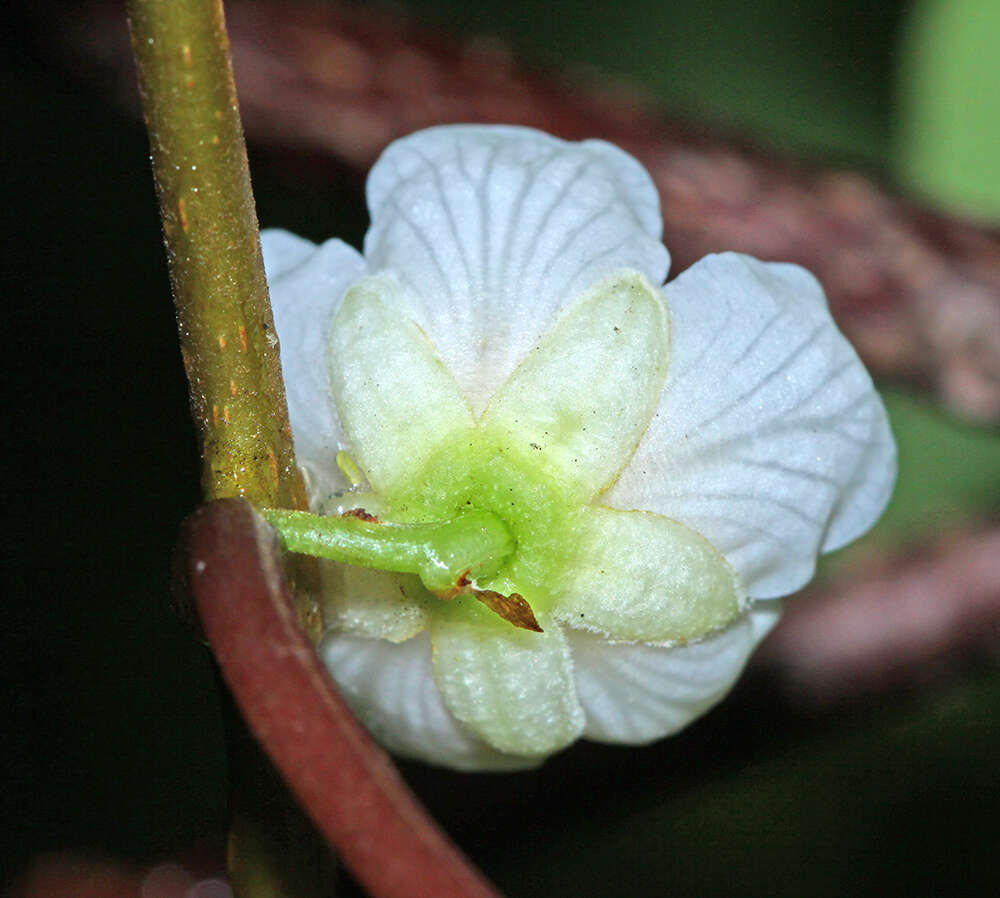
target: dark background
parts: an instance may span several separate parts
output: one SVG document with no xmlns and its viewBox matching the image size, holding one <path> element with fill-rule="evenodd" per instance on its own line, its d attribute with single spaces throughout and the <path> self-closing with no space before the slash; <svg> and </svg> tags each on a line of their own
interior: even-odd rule
<svg viewBox="0 0 1000 898">
<path fill-rule="evenodd" d="M 209 657 L 169 606 L 169 557 L 179 522 L 198 502 L 197 465 L 142 127 L 53 61 L 46 17 L 20 14 L 2 62 L 4 276 L 9 518 L 4 564 L 3 852 L 7 877 L 44 851 L 69 851 L 146 863 L 217 845 L 225 826 L 226 770 L 218 691 Z M 796 705 L 758 671 L 724 705 L 681 737 L 634 751 L 579 744 L 535 773 L 502 777 L 458 775 L 407 764 L 403 771 L 462 845 L 510 895 L 925 895 L 996 890 L 1000 676 L 993 660 L 983 659 L 910 691 L 815 713 Z M 671 107 L 745 128 L 772 145 L 889 172 L 892 156 L 893 58 L 903 3 L 771 3 L 678 3 L 466 5 L 414 1 L 418 14 L 456 28 L 501 33 L 532 57 L 586 63 L 635 77 Z M 359 184 L 346 182 L 318 189 L 250 146 L 260 219 L 316 239 L 335 234 L 358 244 L 365 225 Z M 946 448 L 955 432 L 997 447 L 900 393 L 893 406 L 903 427 L 916 420 Z"/>
</svg>

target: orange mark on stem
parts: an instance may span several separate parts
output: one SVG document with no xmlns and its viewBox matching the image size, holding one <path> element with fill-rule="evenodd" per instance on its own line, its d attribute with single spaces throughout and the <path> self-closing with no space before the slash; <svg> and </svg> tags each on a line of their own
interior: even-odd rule
<svg viewBox="0 0 1000 898">
<path fill-rule="evenodd" d="M 270 464 L 273 480 L 276 485 L 279 483 L 279 476 L 278 461 L 273 449 L 269 448 L 268 451 L 268 459 Z"/>
<path fill-rule="evenodd" d="M 230 384 L 230 393 L 231 397 L 236 397 L 239 391 L 235 381 L 231 379 Z"/>
<path fill-rule="evenodd" d="M 190 45 L 184 44 L 182 47 L 182 54 L 184 63 L 186 67 L 190 68 L 192 65 L 192 55 Z"/>
<path fill-rule="evenodd" d="M 239 331 L 241 346 L 241 351 L 246 352 L 248 348 L 248 338 L 247 331 L 246 327 L 241 325 Z"/>
<path fill-rule="evenodd" d="M 217 426 L 219 422 L 219 412 L 218 405 L 213 404 L 212 410 L 212 414 L 213 424 Z"/>
<path fill-rule="evenodd" d="M 178 212 L 181 226 L 183 231 L 187 233 L 188 227 L 188 219 L 186 213 L 185 202 L 183 198 L 178 199 Z"/>
<path fill-rule="evenodd" d="M 227 341 L 225 336 L 220 335 L 218 339 L 220 350 L 225 350 L 227 345 Z"/>
</svg>

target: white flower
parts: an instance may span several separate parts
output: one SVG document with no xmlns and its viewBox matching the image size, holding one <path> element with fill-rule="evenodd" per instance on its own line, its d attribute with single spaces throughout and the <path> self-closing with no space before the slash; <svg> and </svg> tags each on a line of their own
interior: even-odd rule
<svg viewBox="0 0 1000 898">
<path fill-rule="evenodd" d="M 440 520 L 470 504 L 497 513 L 518 542 L 506 565 L 482 587 L 525 596 L 545 632 L 517 630 L 466 595 L 442 602 L 410 575 L 331 565 L 328 632 L 320 651 L 355 713 L 389 749 L 460 769 L 527 767 L 578 738 L 641 744 L 675 732 L 720 700 L 781 611 L 777 599 L 810 580 L 818 554 L 847 544 L 872 526 L 886 504 L 895 477 L 895 448 L 883 407 L 867 373 L 832 321 L 820 285 L 802 268 L 727 253 L 708 257 L 663 287 L 670 259 L 662 243 L 657 193 L 646 171 L 626 153 L 598 140 L 572 144 L 523 128 L 458 126 L 426 130 L 392 144 L 371 171 L 367 188 L 372 220 L 362 255 L 338 240 L 317 246 L 283 231 L 264 232 L 263 241 L 297 455 L 307 476 L 314 510 L 333 513 L 359 505 L 395 521 Z M 356 496 L 336 457 L 345 449 L 363 471 L 372 492 Z"/>
</svg>

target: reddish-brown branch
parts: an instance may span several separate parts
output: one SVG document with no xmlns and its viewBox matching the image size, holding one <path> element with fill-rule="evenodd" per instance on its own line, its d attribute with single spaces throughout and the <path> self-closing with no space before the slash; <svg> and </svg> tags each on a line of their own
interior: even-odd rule
<svg viewBox="0 0 1000 898">
<path fill-rule="evenodd" d="M 246 131 L 252 139 L 293 154 L 336 161 L 362 174 L 389 140 L 429 124 L 465 121 L 522 123 L 571 138 L 600 136 L 624 146 L 650 169 L 661 193 L 666 237 L 678 272 L 708 252 L 735 249 L 766 259 L 795 261 L 814 271 L 826 288 L 837 319 L 876 376 L 904 380 L 932 390 L 952 409 L 982 421 L 1000 419 L 1000 233 L 917 208 L 856 173 L 811 169 L 751 149 L 742 143 L 648 112 L 633 90 L 607 88 L 524 69 L 496 42 L 456 42 L 429 35 L 401 17 L 329 4 L 256 2 L 231 4 L 228 22 Z M 123 97 L 134 90 L 123 72 L 127 56 L 115 5 L 96 4 L 83 10 L 75 6 L 64 25 L 76 55 L 116 79 Z M 314 164 L 300 169 L 323 174 Z"/>
<path fill-rule="evenodd" d="M 756 664 L 777 669 L 781 684 L 812 706 L 921 683 L 957 656 L 966 658 L 976 647 L 995 652 L 1000 643 L 1000 526 L 994 526 L 957 533 L 927 550 L 880 563 L 876 569 L 859 570 L 839 579 L 836 584 L 790 602 L 784 619 L 756 656 Z"/>
<path fill-rule="evenodd" d="M 498 898 L 498 894 L 438 828 L 402 781 L 393 765 L 353 717 L 326 675 L 311 644 L 299 628 L 272 531 L 243 500 L 217 500 L 200 508 L 186 523 L 182 546 L 188 583 L 206 634 L 225 679 L 249 727 L 258 738 L 303 808 L 361 883 L 377 898 Z"/>
</svg>

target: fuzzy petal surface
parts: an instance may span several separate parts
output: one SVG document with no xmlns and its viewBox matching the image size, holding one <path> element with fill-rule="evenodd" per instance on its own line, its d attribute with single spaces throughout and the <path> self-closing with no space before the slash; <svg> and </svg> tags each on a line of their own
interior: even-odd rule
<svg viewBox="0 0 1000 898">
<path fill-rule="evenodd" d="M 461 770 L 515 770 L 536 766 L 542 759 L 506 755 L 492 748 L 460 725 L 446 708 L 432 676 L 430 639 L 427 632 L 400 644 L 337 633 L 331 631 L 322 640 L 319 649 L 323 661 L 353 711 L 383 746 L 404 756 Z"/>
<path fill-rule="evenodd" d="M 751 653 L 778 620 L 781 608 L 779 602 L 765 602 L 757 605 L 721 631 L 702 641 L 683 646 L 665 647 L 639 644 L 611 643 L 593 634 L 574 630 L 569 633 L 575 664 L 577 691 L 586 715 L 584 736 L 595 741 L 628 744 L 643 744 L 675 733 L 706 712 L 732 688 Z"/>
<path fill-rule="evenodd" d="M 628 268 L 643 272 L 655 285 L 664 282 L 670 258 L 662 244 L 658 195 L 647 172 L 631 156 L 602 141 L 570 143 L 524 127 L 449 126 L 425 130 L 391 144 L 369 175 L 367 193 L 373 223 L 365 239 L 365 253 L 372 270 L 389 270 L 403 283 L 416 320 L 442 353 L 477 415 L 567 302 L 616 270 Z"/>
<path fill-rule="evenodd" d="M 403 313 L 398 284 L 391 278 L 383 275 L 363 279 L 350 288 L 334 319 L 329 336 L 331 384 L 340 421 L 351 445 L 353 458 L 365 472 L 372 487 L 380 494 L 390 494 L 418 471 L 433 451 L 453 434 L 472 426 L 472 415 L 456 383 L 422 330 Z"/>
<path fill-rule="evenodd" d="M 537 633 L 515 628 L 486 611 L 473 610 L 473 614 L 435 615 L 431 626 L 434 676 L 448 709 L 460 722 L 493 747 L 504 753 L 532 757 L 548 755 L 572 743 L 582 732 L 585 719 L 574 688 L 573 667 L 568 641 L 561 628 L 545 615 L 536 615 L 545 632 Z"/>
<path fill-rule="evenodd" d="M 276 330 L 280 339 L 280 356 L 297 461 L 305 474 L 311 501 L 317 503 L 348 486 L 335 462 L 337 452 L 345 444 L 345 436 L 338 420 L 330 388 L 326 350 L 328 328 L 349 284 L 365 273 L 366 263 L 357 250 L 338 240 L 331 240 L 319 246 L 282 230 L 263 230 L 260 235 Z"/>
<path fill-rule="evenodd" d="M 492 399 L 482 419 L 483 426 L 501 430 L 521 452 L 545 462 L 567 496 L 586 503 L 609 484 L 628 461 L 657 406 L 667 370 L 668 323 L 660 291 L 639 274 L 632 272 L 618 274 L 592 288 L 562 314 Z"/>
<path fill-rule="evenodd" d="M 324 623 L 344 633 L 398 643 L 411 639 L 427 627 L 427 608 L 438 601 L 427 592 L 416 575 L 400 574 L 331 562 L 322 562 Z"/>
<path fill-rule="evenodd" d="M 745 608 L 745 593 L 727 562 L 703 536 L 676 522 L 651 512 L 625 511 L 596 506 L 587 509 L 576 529 L 577 559 L 561 579 L 555 614 L 558 620 L 579 629 L 592 630 L 612 639 L 653 643 L 685 643 L 722 628 L 732 622 Z"/>
<path fill-rule="evenodd" d="M 737 253 L 706 257 L 664 288 L 671 321 L 671 361 L 660 406 L 627 468 L 602 501 L 619 508 L 646 508 L 681 522 L 706 537 L 726 557 L 754 598 L 776 597 L 797 590 L 813 576 L 817 552 L 842 545 L 869 529 L 885 507 L 895 478 L 895 447 L 883 406 L 864 367 L 831 319 L 821 287 L 809 273 L 795 265 L 764 263 Z"/>
</svg>

